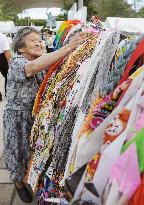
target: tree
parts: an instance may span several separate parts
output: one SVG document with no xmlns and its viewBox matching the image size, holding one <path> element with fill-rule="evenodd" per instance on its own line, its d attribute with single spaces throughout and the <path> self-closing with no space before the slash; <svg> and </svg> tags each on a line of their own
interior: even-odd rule
<svg viewBox="0 0 144 205">
<path fill-rule="evenodd" d="M 144 7 L 142 7 L 139 11 L 138 13 L 137 11 L 137 17 L 139 17 L 144 18 Z"/>
<path fill-rule="evenodd" d="M 63 0 L 64 4 L 64 10 L 67 10 L 68 11 L 71 7 L 73 5 L 73 1 L 69 0 Z"/>
<path fill-rule="evenodd" d="M 46 21 L 42 19 L 27 19 L 30 17 L 26 17 L 23 19 L 17 19 L 15 23 L 17 26 L 28 26 L 28 21 L 30 26 L 31 24 L 37 26 L 44 26 L 45 28 L 46 24 Z"/>
<path fill-rule="evenodd" d="M 16 7 L 16 1 L 14 0 L 9 0 L 3 1 L 5 0 L 0 0 L 0 20 L 15 20 L 17 18 L 17 14 L 20 12 L 20 8 Z"/>
<path fill-rule="evenodd" d="M 101 4 L 100 3 L 100 8 L 98 10 L 98 15 L 102 18 L 100 19 L 105 20 L 107 16 L 108 17 L 133 17 L 135 16 L 135 12 L 132 8 L 130 4 L 129 4 L 124 0 L 103 0 Z"/>
<path fill-rule="evenodd" d="M 56 20 L 59 21 L 63 21 L 67 20 L 68 12 L 67 10 L 61 9 L 61 13 L 57 16 L 56 15 Z"/>
<path fill-rule="evenodd" d="M 98 10 L 95 0 L 84 0 L 84 6 L 87 6 L 87 20 L 89 21 L 90 20 L 92 16 L 94 16 L 98 14 Z"/>
</svg>

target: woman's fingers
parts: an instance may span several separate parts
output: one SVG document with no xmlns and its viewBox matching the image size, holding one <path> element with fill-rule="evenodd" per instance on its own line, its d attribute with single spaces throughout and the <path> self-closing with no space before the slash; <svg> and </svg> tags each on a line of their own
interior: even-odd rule
<svg viewBox="0 0 144 205">
<path fill-rule="evenodd" d="M 71 46 L 75 46 L 75 47 L 80 44 L 86 40 L 87 40 L 87 33 L 85 32 L 80 32 L 82 33 L 78 34 L 71 40 L 70 44 Z"/>
<path fill-rule="evenodd" d="M 83 32 L 80 33 L 74 37 L 77 41 L 80 40 L 81 41 L 87 39 L 87 34 L 89 33 Z"/>
<path fill-rule="evenodd" d="M 82 38 L 86 38 L 88 36 L 88 32 L 81 32 L 80 34 L 79 32 L 79 37 Z"/>
</svg>

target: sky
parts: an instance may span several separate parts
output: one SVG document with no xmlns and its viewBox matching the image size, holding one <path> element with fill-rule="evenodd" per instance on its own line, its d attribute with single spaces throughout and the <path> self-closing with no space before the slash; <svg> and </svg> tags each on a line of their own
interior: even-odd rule
<svg viewBox="0 0 144 205">
<path fill-rule="evenodd" d="M 46 11 L 49 10 L 47 11 L 52 13 L 52 15 L 56 16 L 60 14 L 61 8 L 49 8 L 51 9 L 43 8 L 34 8 L 32 9 L 28 9 L 22 12 L 22 14 L 18 14 L 19 18 L 29 17 L 33 19 L 47 19 Z"/>
<path fill-rule="evenodd" d="M 140 7 L 144 6 L 144 0 L 138 0 L 140 1 L 138 5 L 137 3 L 137 7 L 139 7 L 136 9 L 142 8 Z M 133 4 L 134 2 L 134 0 L 127 0 L 128 3 Z"/>
<path fill-rule="evenodd" d="M 28 9 L 24 11 L 23 12 L 23 13 L 18 15 L 20 19 L 21 18 L 30 17 L 30 18 L 35 19 L 47 19 L 47 17 L 46 12 L 47 8 L 34 8 L 32 9 Z M 47 12 L 51 12 L 53 16 L 54 15 L 55 16 L 60 14 L 61 8 L 51 8 L 47 10 L 49 11 Z M 133 2 L 133 0 L 127 0 L 128 2 L 128 3 L 132 4 Z M 143 2 L 143 7 L 144 5 L 144 0 L 140 0 Z"/>
</svg>

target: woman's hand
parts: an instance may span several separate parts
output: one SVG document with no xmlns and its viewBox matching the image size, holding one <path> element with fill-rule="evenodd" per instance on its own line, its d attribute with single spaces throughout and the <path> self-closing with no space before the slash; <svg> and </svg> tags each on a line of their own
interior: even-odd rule
<svg viewBox="0 0 144 205">
<path fill-rule="evenodd" d="M 68 45 L 68 47 L 72 50 L 82 43 L 83 42 L 87 40 L 87 34 L 89 33 L 85 32 L 82 32 L 74 36 Z"/>
</svg>

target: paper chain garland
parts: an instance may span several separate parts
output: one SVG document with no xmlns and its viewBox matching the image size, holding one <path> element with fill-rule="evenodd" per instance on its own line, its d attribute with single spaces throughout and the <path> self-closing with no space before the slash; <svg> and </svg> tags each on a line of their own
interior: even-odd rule
<svg viewBox="0 0 144 205">
<path fill-rule="evenodd" d="M 64 40 L 67 34 L 71 29 L 72 28 L 77 25 L 81 23 L 80 22 L 79 20 L 68 20 L 64 22 L 63 22 L 58 31 L 57 30 L 57 34 L 54 41 L 54 46 L 56 50 L 60 48 L 61 47 Z"/>
<path fill-rule="evenodd" d="M 54 116 L 53 109 L 50 108 L 56 104 L 58 109 L 58 113 L 63 106 L 64 100 L 65 102 L 67 92 L 71 89 L 76 79 L 75 77 L 77 69 L 80 63 L 86 59 L 84 58 L 88 58 L 89 54 L 92 53 L 94 48 L 97 41 L 97 36 L 92 34 L 89 39 L 81 45 L 73 52 L 69 56 L 65 62 L 62 66 L 60 70 L 53 79 L 51 83 L 48 85 L 46 81 L 47 80 L 49 81 L 50 77 L 56 68 L 61 65 L 61 61 L 57 62 L 48 72 L 45 78 L 45 80 L 42 84 L 37 96 L 35 103 L 34 111 L 38 111 L 40 107 L 39 106 L 41 103 L 42 108 L 36 118 L 32 131 L 30 141 L 31 139 L 31 146 L 33 147 L 34 155 L 33 155 L 29 169 L 29 177 L 35 172 L 36 173 L 32 175 L 35 176 L 32 180 L 27 176 L 29 183 L 33 186 L 33 190 L 35 190 L 37 185 L 37 181 L 40 175 L 40 173 L 44 166 L 48 158 L 52 148 L 53 142 L 53 134 L 51 130 L 47 136 L 43 128 L 41 128 L 46 119 L 48 124 L 53 120 L 57 120 L 52 118 L 56 116 Z M 47 89 L 45 93 L 45 98 L 42 103 L 41 99 L 43 92 Z M 61 96 L 60 100 L 56 96 Z M 71 79 L 71 72 L 73 77 Z M 65 84 L 61 84 L 62 81 Z M 38 143 L 38 139 L 41 139 Z M 38 154 L 35 154 L 35 150 L 36 152 Z"/>
</svg>

